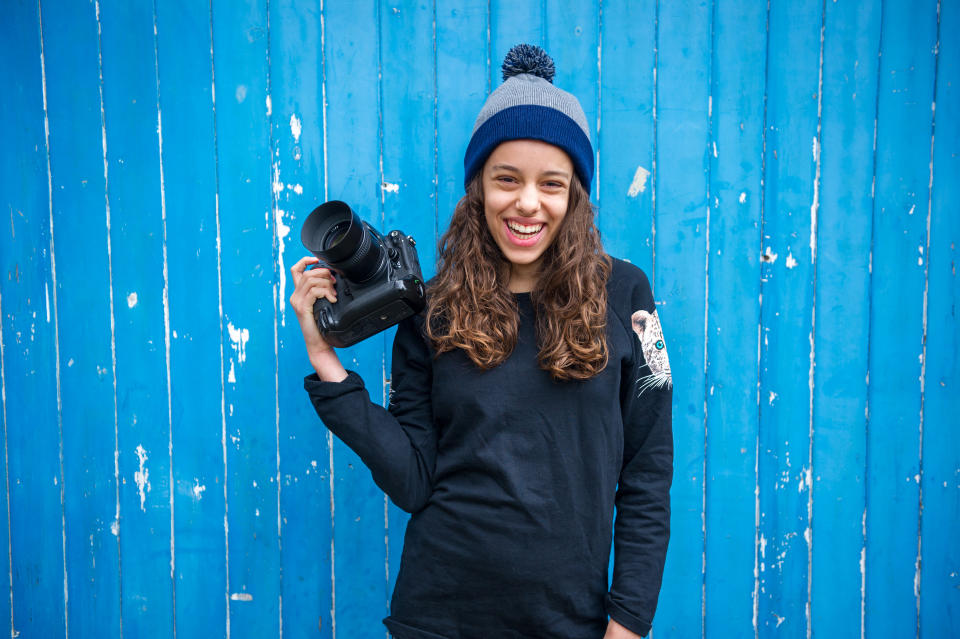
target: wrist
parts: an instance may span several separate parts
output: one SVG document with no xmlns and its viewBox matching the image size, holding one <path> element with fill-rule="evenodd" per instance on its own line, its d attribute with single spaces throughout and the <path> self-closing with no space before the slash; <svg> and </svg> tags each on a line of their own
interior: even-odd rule
<svg viewBox="0 0 960 639">
<path fill-rule="evenodd" d="M 340 382 L 347 378 L 347 373 L 332 347 L 328 346 L 324 348 L 310 353 L 309 358 L 312 366 L 321 380 L 329 382 Z"/>
</svg>

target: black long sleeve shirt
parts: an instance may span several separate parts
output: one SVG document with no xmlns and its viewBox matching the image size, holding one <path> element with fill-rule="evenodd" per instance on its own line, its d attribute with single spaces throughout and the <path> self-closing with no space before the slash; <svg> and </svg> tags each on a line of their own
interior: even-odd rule
<svg viewBox="0 0 960 639">
<path fill-rule="evenodd" d="M 401 322 L 394 341 L 390 411 L 370 401 L 360 376 L 353 372 L 341 383 L 322 382 L 312 374 L 304 384 L 322 421 L 362 458 L 376 482 L 399 507 L 411 513 L 387 628 L 399 639 L 550 638 L 601 639 L 609 616 L 638 634 L 648 633 L 660 588 L 669 531 L 669 490 L 672 474 L 671 379 L 649 282 L 640 269 L 615 259 L 608 287 L 607 342 L 610 362 L 602 372 L 588 380 L 558 382 L 538 366 L 533 306 L 529 294 L 516 295 L 520 320 L 518 343 L 506 362 L 491 370 L 480 370 L 460 350 L 436 355 L 424 334 L 422 316 Z M 611 537 L 614 543 L 614 575 L 607 589 Z"/>
</svg>

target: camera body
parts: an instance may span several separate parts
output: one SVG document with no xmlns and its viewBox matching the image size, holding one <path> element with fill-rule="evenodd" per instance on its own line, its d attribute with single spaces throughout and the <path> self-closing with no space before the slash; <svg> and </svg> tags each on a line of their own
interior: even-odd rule
<svg viewBox="0 0 960 639">
<path fill-rule="evenodd" d="M 367 223 L 361 221 L 348 205 L 339 201 L 331 201 L 317 207 L 305 221 L 301 234 L 304 246 L 337 273 L 335 285 L 338 302 L 332 303 L 322 297 L 314 303 L 314 316 L 319 330 L 329 344 L 335 347 L 347 347 L 398 323 L 403 319 L 421 311 L 425 305 L 425 292 L 414 239 L 396 229 L 383 236 Z"/>
</svg>

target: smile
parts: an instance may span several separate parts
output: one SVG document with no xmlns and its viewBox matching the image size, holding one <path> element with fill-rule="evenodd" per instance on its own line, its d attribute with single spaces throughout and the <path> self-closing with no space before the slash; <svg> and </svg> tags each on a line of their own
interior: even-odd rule
<svg viewBox="0 0 960 639">
<path fill-rule="evenodd" d="M 506 224 L 511 232 L 520 239 L 530 239 L 541 232 L 544 226 L 543 222 L 529 225 L 522 224 L 512 221 L 507 221 Z"/>
</svg>

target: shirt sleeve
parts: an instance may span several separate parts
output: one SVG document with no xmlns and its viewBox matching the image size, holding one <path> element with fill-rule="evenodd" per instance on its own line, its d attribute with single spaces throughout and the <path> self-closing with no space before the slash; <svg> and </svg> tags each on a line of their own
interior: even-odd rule
<svg viewBox="0 0 960 639">
<path fill-rule="evenodd" d="M 670 507 L 669 492 L 672 479 L 673 457 L 672 426 L 672 380 L 660 323 L 646 276 L 638 269 L 632 269 L 633 281 L 626 311 L 620 313 L 633 343 L 634 363 L 624 380 L 621 397 L 624 432 L 624 455 L 616 498 L 616 516 L 614 530 L 614 572 L 612 586 L 606 598 L 606 609 L 610 617 L 632 631 L 645 636 L 650 630 L 660 590 L 669 535 Z"/>
<path fill-rule="evenodd" d="M 420 317 L 413 317 L 400 323 L 394 340 L 389 411 L 371 401 L 362 379 L 356 372 L 349 371 L 346 379 L 338 383 L 321 381 L 315 373 L 305 377 L 304 386 L 318 415 L 327 427 L 358 455 L 371 472 L 375 482 L 400 509 L 413 513 L 425 506 L 432 492 L 432 479 L 435 467 L 437 440 L 432 417 L 431 391 L 432 367 L 430 352 L 422 335 Z"/>
</svg>

